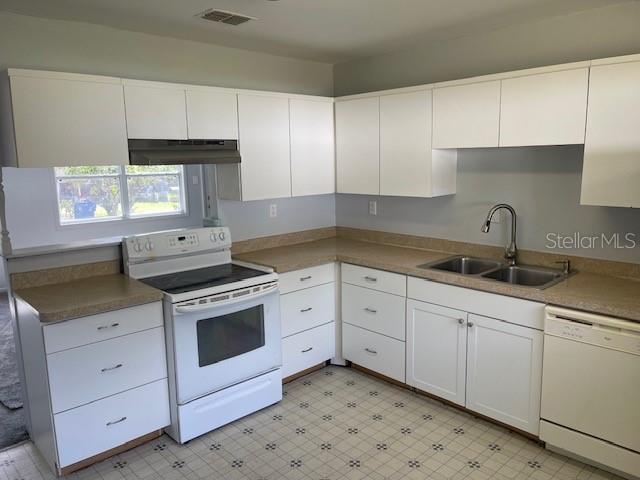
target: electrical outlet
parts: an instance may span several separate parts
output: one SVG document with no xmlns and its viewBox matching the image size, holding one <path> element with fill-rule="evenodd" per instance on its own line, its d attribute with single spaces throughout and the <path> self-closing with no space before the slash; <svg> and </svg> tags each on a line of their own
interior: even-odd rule
<svg viewBox="0 0 640 480">
<path fill-rule="evenodd" d="M 269 210 L 269 216 L 270 218 L 274 218 L 277 217 L 277 204 L 271 204 Z"/>
<path fill-rule="evenodd" d="M 370 200 L 369 203 L 369 214 L 372 215 L 377 215 L 377 201 L 375 200 Z"/>
<path fill-rule="evenodd" d="M 199 183 L 199 177 L 197 175 L 193 175 L 195 176 L 192 176 L 192 184 L 194 185 L 198 185 Z"/>
</svg>

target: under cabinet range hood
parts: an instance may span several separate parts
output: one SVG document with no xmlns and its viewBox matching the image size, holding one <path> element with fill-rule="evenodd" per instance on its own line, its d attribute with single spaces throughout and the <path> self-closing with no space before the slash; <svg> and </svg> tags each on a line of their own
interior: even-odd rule
<svg viewBox="0 0 640 480">
<path fill-rule="evenodd" d="M 148 139 L 128 139 L 129 165 L 178 165 L 201 164 L 224 164 L 241 163 L 241 158 L 237 146 L 237 140 L 170 140 Z"/>
</svg>

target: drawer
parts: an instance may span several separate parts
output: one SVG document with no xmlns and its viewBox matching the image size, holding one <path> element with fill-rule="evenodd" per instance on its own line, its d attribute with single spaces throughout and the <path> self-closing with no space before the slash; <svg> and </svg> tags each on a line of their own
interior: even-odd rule
<svg viewBox="0 0 640 480">
<path fill-rule="evenodd" d="M 404 275 L 348 264 L 342 264 L 342 281 L 351 284 L 389 293 L 401 296 L 406 296 L 406 276 Z"/>
<path fill-rule="evenodd" d="M 347 360 L 401 382 L 405 383 L 405 342 L 404 342 L 357 327 L 347 324 L 343 324 L 343 356 Z"/>
<path fill-rule="evenodd" d="M 95 315 L 84 317 L 44 326 L 43 330 L 46 353 L 52 353 L 145 330 L 163 325 L 163 316 L 162 303 L 160 301 L 117 310 Z"/>
<path fill-rule="evenodd" d="M 141 387 L 130 390 L 53 416 L 60 469 L 123 444 L 144 435 L 167 426 L 170 422 L 167 380 L 163 379 Z"/>
<path fill-rule="evenodd" d="M 52 408 L 54 414 L 148 383 L 167 377 L 166 355 L 164 340 L 164 329 L 161 327 L 48 355 L 47 362 Z"/>
<path fill-rule="evenodd" d="M 335 356 L 335 321 L 327 324 L 293 335 L 283 339 L 282 344 L 283 361 L 282 376 L 284 378 L 314 366 L 332 358 Z"/>
<path fill-rule="evenodd" d="M 289 293 L 294 291 L 319 285 L 335 281 L 335 263 L 320 265 L 290 272 L 287 272 L 279 275 L 279 284 L 281 294 Z"/>
<path fill-rule="evenodd" d="M 413 277 L 408 277 L 408 297 L 417 300 L 444 306 L 524 326 L 541 330 L 544 328 L 545 304 L 461 287 L 443 284 Z"/>
<path fill-rule="evenodd" d="M 286 337 L 335 320 L 335 283 L 330 283 L 310 288 L 293 292 L 288 294 L 282 295 L 280 300 L 281 310 L 282 338 Z"/>
<path fill-rule="evenodd" d="M 342 321 L 363 328 L 404 341 L 405 337 L 406 298 L 344 283 L 342 283 Z"/>
</svg>

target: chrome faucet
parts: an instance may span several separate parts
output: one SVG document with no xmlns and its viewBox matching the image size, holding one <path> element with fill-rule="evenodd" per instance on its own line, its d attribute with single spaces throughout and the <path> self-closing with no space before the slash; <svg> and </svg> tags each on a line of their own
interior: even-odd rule
<svg viewBox="0 0 640 480">
<path fill-rule="evenodd" d="M 517 232 L 516 211 L 509 204 L 497 204 L 490 209 L 481 230 L 485 233 L 489 232 L 493 216 L 499 209 L 505 209 L 509 211 L 511 215 L 511 238 L 509 246 L 505 250 L 505 258 L 511 267 L 517 264 L 517 259 L 516 234 Z"/>
</svg>

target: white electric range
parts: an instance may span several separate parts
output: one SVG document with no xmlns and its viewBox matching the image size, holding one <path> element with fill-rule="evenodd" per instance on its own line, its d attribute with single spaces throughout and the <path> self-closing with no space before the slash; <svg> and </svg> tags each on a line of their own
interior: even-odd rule
<svg viewBox="0 0 640 480">
<path fill-rule="evenodd" d="M 164 310 L 172 423 L 166 432 L 175 440 L 182 443 L 281 400 L 282 392 L 280 368 L 282 364 L 278 280 L 277 274 L 270 269 L 231 260 L 231 237 L 227 227 L 216 227 L 169 231 L 126 237 L 123 243 L 125 272 L 130 276 L 164 292 Z"/>
</svg>

